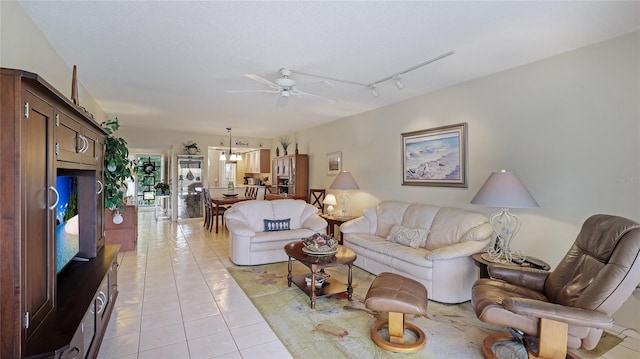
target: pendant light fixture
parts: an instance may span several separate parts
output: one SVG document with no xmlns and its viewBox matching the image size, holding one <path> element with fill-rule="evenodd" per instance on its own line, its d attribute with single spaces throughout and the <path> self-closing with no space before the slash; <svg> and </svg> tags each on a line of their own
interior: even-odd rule
<svg viewBox="0 0 640 359">
<path fill-rule="evenodd" d="M 224 161 L 232 163 L 234 163 L 238 161 L 242 161 L 242 156 L 238 153 L 233 153 L 232 150 L 232 143 L 231 128 L 229 127 L 225 129 L 228 131 L 229 135 L 229 151 L 227 152 L 221 152 L 221 154 L 219 158 L 220 161 Z"/>
</svg>

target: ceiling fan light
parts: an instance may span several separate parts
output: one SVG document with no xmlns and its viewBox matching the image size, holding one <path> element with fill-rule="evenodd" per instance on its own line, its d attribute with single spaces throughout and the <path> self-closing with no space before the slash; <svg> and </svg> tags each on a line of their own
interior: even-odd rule
<svg viewBox="0 0 640 359">
<path fill-rule="evenodd" d="M 236 153 L 236 161 L 241 161 L 243 160 L 241 155 L 240 153 Z"/>
<path fill-rule="evenodd" d="M 291 93 L 288 89 L 283 89 L 281 92 L 281 97 L 289 98 Z"/>
</svg>

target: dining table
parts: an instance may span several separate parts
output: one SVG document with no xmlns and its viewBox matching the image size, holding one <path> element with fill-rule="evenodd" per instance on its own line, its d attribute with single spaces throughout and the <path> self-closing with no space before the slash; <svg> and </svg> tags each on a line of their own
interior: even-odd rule
<svg viewBox="0 0 640 359">
<path fill-rule="evenodd" d="M 211 201 L 214 206 L 215 224 L 215 232 L 218 233 L 219 227 L 219 218 L 218 220 L 220 206 L 231 205 L 240 202 L 255 199 L 251 197 L 243 196 L 237 195 L 239 196 L 229 196 L 211 197 Z"/>
</svg>

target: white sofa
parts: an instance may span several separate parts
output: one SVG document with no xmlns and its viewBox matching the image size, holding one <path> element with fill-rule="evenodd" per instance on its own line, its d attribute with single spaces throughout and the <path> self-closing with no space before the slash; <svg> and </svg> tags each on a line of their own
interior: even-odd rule
<svg viewBox="0 0 640 359">
<path fill-rule="evenodd" d="M 352 249 L 358 256 L 355 265 L 376 275 L 382 272 L 392 272 L 414 279 L 424 284 L 428 291 L 429 299 L 444 303 L 460 303 L 470 300 L 472 283 L 478 278 L 478 269 L 471 260 L 471 255 L 483 251 L 491 241 L 493 231 L 485 214 L 457 208 L 445 207 L 437 207 L 425 204 L 413 204 L 395 201 L 380 202 L 377 207 L 365 209 L 362 216 L 341 225 L 344 245 Z M 396 243 L 387 237 L 404 240 L 416 238 L 417 243 L 405 243 L 417 247 Z M 393 235 L 389 236 L 394 226 Z"/>
<path fill-rule="evenodd" d="M 284 199 L 271 201 L 257 200 L 244 201 L 235 204 L 224 213 L 225 224 L 229 231 L 229 253 L 231 261 L 238 265 L 253 265 L 285 261 L 289 258 L 284 251 L 284 247 L 287 243 L 307 237 L 315 233 L 324 233 L 328 223 L 317 214 L 318 209 L 302 200 Z M 265 231 L 265 220 L 283 220 L 290 219 L 290 230 Z"/>
</svg>

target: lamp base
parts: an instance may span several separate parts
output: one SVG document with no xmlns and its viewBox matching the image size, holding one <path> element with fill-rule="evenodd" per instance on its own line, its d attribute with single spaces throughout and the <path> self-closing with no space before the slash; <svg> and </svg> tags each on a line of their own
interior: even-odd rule
<svg viewBox="0 0 640 359">
<path fill-rule="evenodd" d="M 502 208 L 500 212 L 495 213 L 490 217 L 489 222 L 492 228 L 497 235 L 496 241 L 494 247 L 489 249 L 487 253 L 492 262 L 500 262 L 504 263 L 515 262 L 524 260 L 524 257 L 520 251 L 516 251 L 512 252 L 510 248 L 510 244 L 520 228 L 520 222 L 517 216 L 510 213 L 508 208 Z"/>
<path fill-rule="evenodd" d="M 340 214 L 343 218 L 347 216 L 347 210 L 349 198 L 349 195 L 345 192 L 347 191 L 342 191 L 339 196 L 340 203 L 341 207 L 340 210 Z"/>
</svg>

